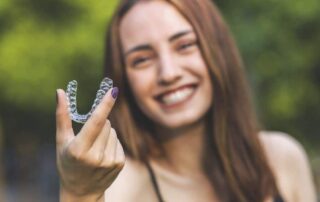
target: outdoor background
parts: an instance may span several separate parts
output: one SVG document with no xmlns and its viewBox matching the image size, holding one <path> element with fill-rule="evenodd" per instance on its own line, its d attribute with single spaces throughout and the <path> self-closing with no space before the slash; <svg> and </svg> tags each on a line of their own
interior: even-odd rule
<svg viewBox="0 0 320 202">
<path fill-rule="evenodd" d="M 66 87 L 68 81 L 75 79 L 79 82 L 79 99 L 80 111 L 87 112 L 91 105 L 102 76 L 103 49 L 106 26 L 117 2 L 113 0 L 88 1 L 84 0 L 0 0 L 0 162 L 0 201 L 58 201 L 58 180 L 55 164 L 55 89 Z M 226 0 L 215 1 L 229 24 L 241 51 L 255 96 L 256 103 L 260 119 L 267 130 L 283 131 L 292 135 L 302 143 L 308 153 L 317 185 L 317 192 L 320 193 L 320 53 L 320 0 L 314 0 L 263 0 L 244 0 L 240 1 Z"/>
</svg>

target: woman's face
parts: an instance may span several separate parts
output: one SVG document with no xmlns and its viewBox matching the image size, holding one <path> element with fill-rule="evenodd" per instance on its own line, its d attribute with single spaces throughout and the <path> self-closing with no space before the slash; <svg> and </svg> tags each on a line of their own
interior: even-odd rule
<svg viewBox="0 0 320 202">
<path fill-rule="evenodd" d="M 126 74 L 133 94 L 138 105 L 145 115 L 153 121 L 163 127 L 172 129 L 176 128 L 180 128 L 199 121 L 210 108 L 212 101 L 212 88 L 207 67 L 203 59 L 197 43 L 197 37 L 190 23 L 172 6 L 164 1 L 151 1 L 138 3 L 123 18 L 120 25 L 120 34 L 122 46 L 126 67 Z"/>
</svg>

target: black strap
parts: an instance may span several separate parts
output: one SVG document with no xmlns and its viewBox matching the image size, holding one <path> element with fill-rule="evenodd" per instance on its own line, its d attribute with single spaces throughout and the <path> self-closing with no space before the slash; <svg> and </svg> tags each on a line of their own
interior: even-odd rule
<svg viewBox="0 0 320 202">
<path fill-rule="evenodd" d="M 157 196 L 159 202 L 164 202 L 163 198 L 162 198 L 158 183 L 157 184 L 157 180 L 153 170 L 148 162 L 146 162 L 146 166 L 148 170 L 151 180 L 153 186 Z"/>
<path fill-rule="evenodd" d="M 163 198 L 162 197 L 158 183 L 156 177 L 152 168 L 148 162 L 145 163 L 149 173 L 151 180 L 153 186 L 157 196 L 159 202 L 164 202 Z M 286 202 L 282 199 L 281 195 L 277 195 L 278 196 L 274 197 L 274 200 L 272 201 L 277 202 Z"/>
<path fill-rule="evenodd" d="M 280 195 L 278 195 L 274 198 L 274 202 L 284 202 L 284 201 Z"/>
</svg>

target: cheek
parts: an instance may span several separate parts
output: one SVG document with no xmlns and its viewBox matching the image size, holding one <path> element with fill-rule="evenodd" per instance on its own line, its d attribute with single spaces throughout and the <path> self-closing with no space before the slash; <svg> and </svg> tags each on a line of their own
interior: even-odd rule
<svg viewBox="0 0 320 202">
<path fill-rule="evenodd" d="M 199 50 L 191 55 L 187 55 L 189 56 L 183 58 L 183 62 L 194 72 L 203 76 L 206 74 L 208 74 L 208 71 L 207 66 Z"/>
<path fill-rule="evenodd" d="M 207 95 L 206 97 L 209 98 L 210 96 L 210 102 L 212 99 L 213 93 L 213 89 L 212 82 L 210 76 L 209 70 L 204 61 L 203 60 L 199 60 L 192 66 L 192 70 L 191 70 L 194 74 L 199 79 L 202 84 L 200 85 L 202 86 L 201 91 Z"/>
<path fill-rule="evenodd" d="M 150 72 L 142 71 L 128 71 L 127 74 L 128 79 L 131 90 L 133 94 L 133 95 L 138 103 L 143 102 L 144 102 L 144 99 L 151 95 L 152 91 L 153 83 L 154 80 L 152 75 Z"/>
<path fill-rule="evenodd" d="M 190 58 L 191 59 L 187 62 L 190 64 L 191 71 L 201 80 L 203 85 L 203 89 L 202 89 L 207 96 L 207 98 L 210 97 L 210 101 L 208 98 L 208 102 L 211 102 L 212 100 L 213 92 L 213 88 L 210 76 L 209 70 L 203 58 L 200 53 L 196 53 L 198 54 L 194 54 L 192 59 Z"/>
</svg>

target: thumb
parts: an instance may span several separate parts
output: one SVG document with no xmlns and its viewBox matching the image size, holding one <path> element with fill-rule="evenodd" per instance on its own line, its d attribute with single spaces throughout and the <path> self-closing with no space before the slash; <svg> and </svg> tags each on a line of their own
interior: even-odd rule
<svg viewBox="0 0 320 202">
<path fill-rule="evenodd" d="M 74 136 L 73 130 L 72 127 L 72 122 L 69 115 L 68 106 L 67 102 L 66 93 L 61 89 L 57 89 L 56 94 L 57 101 L 56 112 L 56 138 L 57 144 L 63 143 L 65 140 L 69 138 Z"/>
</svg>

